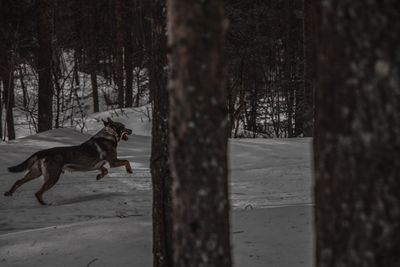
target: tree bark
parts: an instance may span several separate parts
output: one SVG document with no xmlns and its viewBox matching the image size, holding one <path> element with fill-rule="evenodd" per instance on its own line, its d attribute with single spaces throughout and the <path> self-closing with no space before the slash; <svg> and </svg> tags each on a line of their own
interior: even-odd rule
<svg viewBox="0 0 400 267">
<path fill-rule="evenodd" d="M 397 0 L 376 1 L 330 0 L 325 2 L 321 11 L 321 21 L 318 28 L 320 40 L 318 47 L 318 74 L 319 80 L 316 92 L 316 113 L 314 147 L 316 187 L 315 186 L 316 216 L 316 266 L 377 266 L 394 267 L 400 265 L 400 170 L 400 94 L 399 90 L 400 78 L 400 59 L 398 51 L 400 40 L 400 10 Z"/>
<path fill-rule="evenodd" d="M 167 48 L 167 42 L 165 29 L 166 23 L 165 4 L 165 0 L 152 0 L 152 18 L 150 60 L 150 90 L 153 107 L 152 116 L 152 139 L 151 166 L 153 197 L 153 206 L 152 210 L 153 224 L 153 267 L 172 267 L 172 205 L 171 190 L 172 182 L 169 165 L 169 143 L 169 138 L 168 119 L 169 111 L 167 85 L 167 74 L 166 69 L 167 61 L 166 56 Z"/>
<path fill-rule="evenodd" d="M 225 32 L 227 27 L 224 18 L 224 1 L 220 0 L 206 1 L 201 3 L 193 0 L 168 0 L 168 42 L 171 52 L 169 56 L 170 128 L 170 151 L 171 171 L 173 179 L 174 266 L 214 266 L 223 267 L 232 265 L 230 247 L 229 205 L 227 175 L 227 139 L 226 130 L 228 123 L 226 104 L 225 75 L 223 61 L 223 52 Z"/>
<path fill-rule="evenodd" d="M 123 80 L 124 82 L 123 71 L 123 23 L 122 19 L 123 13 L 123 5 L 122 0 L 115 0 L 115 7 L 116 29 L 116 55 L 115 74 L 116 82 L 118 90 L 118 107 L 123 109 L 124 105 L 124 86 Z"/>
<path fill-rule="evenodd" d="M 313 134 L 314 108 L 314 93 L 317 80 L 316 71 L 317 60 L 316 55 L 317 46 L 316 41 L 317 36 L 316 31 L 316 13 L 315 15 L 316 5 L 319 3 L 315 0 L 303 0 L 303 34 L 304 66 L 304 95 L 303 126 L 303 133 L 305 137 L 311 137 Z"/>
<path fill-rule="evenodd" d="M 51 8 L 52 1 L 48 0 L 42 0 L 40 1 L 36 1 L 36 13 L 37 35 L 39 46 L 37 53 L 37 70 L 39 78 L 38 111 L 38 131 L 41 132 L 49 130 L 52 128 L 52 119 L 53 121 L 52 107 L 53 89 L 51 76 L 52 62 L 52 22 Z"/>
</svg>

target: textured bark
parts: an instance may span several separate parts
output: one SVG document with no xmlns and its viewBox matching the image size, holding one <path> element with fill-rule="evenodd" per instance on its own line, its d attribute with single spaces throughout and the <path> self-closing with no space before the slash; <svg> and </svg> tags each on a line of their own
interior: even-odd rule
<svg viewBox="0 0 400 267">
<path fill-rule="evenodd" d="M 98 55 L 97 51 L 96 28 L 96 0 L 90 0 L 89 5 L 88 15 L 89 19 L 89 49 L 90 65 L 89 63 L 92 89 L 93 103 L 93 112 L 99 112 L 98 88 L 97 79 L 97 71 Z"/>
<path fill-rule="evenodd" d="M 171 171 L 173 179 L 174 266 L 214 266 L 218 267 L 231 266 L 229 210 L 227 175 L 227 140 L 226 129 L 228 125 L 226 106 L 224 66 L 222 60 L 226 26 L 223 16 L 223 0 L 215 0 L 202 2 L 191 0 L 168 0 L 168 40 L 171 53 L 169 57 L 170 127 L 170 151 Z"/>
<path fill-rule="evenodd" d="M 303 125 L 303 133 L 305 137 L 311 137 L 313 134 L 314 108 L 314 92 L 317 80 L 316 71 L 317 60 L 316 59 L 316 52 L 317 48 L 316 41 L 317 37 L 316 28 L 316 16 L 315 12 L 317 8 L 316 6 L 319 2 L 315 0 L 303 0 L 303 12 L 304 16 L 303 21 L 303 42 L 304 56 L 304 107 L 303 114 L 304 118 Z"/>
<path fill-rule="evenodd" d="M 165 0 L 152 0 L 152 16 L 150 68 L 150 89 L 153 106 L 152 119 L 152 141 L 151 164 L 152 183 L 153 193 L 153 262 L 154 267 L 172 267 L 172 207 L 171 190 L 172 182 L 169 165 L 168 156 L 169 138 L 168 119 L 169 111 L 168 100 L 166 67 L 167 63 L 166 54 L 166 48 L 167 44 L 165 28 L 166 21 L 165 4 Z"/>
<path fill-rule="evenodd" d="M 114 68 L 115 74 L 116 83 L 118 90 L 118 107 L 123 109 L 124 105 L 124 85 L 123 80 L 124 82 L 123 71 L 123 20 L 122 22 L 123 14 L 123 5 L 122 0 L 115 0 L 115 7 L 116 29 L 116 53 L 115 70 Z"/>
<path fill-rule="evenodd" d="M 358 266 L 391 267 L 400 266 L 400 112 L 400 76 L 400 59 L 398 47 L 400 40 L 400 7 L 397 0 L 375 1 L 329 0 L 322 6 L 319 30 L 320 39 L 318 55 L 318 73 L 319 81 L 316 93 L 315 167 L 316 183 L 315 193 L 317 242 L 316 246 L 317 266 Z"/>
<path fill-rule="evenodd" d="M 39 78 L 38 111 L 38 131 L 41 132 L 46 131 L 52 128 L 52 118 L 53 120 L 52 108 L 53 88 L 51 75 L 52 63 L 52 48 L 51 35 L 52 29 L 51 8 L 52 1 L 48 0 L 43 0 L 39 1 L 36 1 L 37 35 L 39 46 L 37 53 L 37 70 Z"/>
</svg>

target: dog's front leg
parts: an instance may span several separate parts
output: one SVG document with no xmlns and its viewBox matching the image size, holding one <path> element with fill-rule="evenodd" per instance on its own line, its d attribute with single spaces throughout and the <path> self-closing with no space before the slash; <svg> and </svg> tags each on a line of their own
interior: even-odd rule
<svg viewBox="0 0 400 267">
<path fill-rule="evenodd" d="M 126 170 L 128 173 L 132 173 L 132 169 L 130 165 L 129 161 L 125 160 L 122 160 L 116 159 L 110 162 L 109 163 L 111 168 L 119 167 L 121 166 L 125 166 Z"/>
<path fill-rule="evenodd" d="M 97 175 L 96 179 L 99 180 L 104 177 L 104 176 L 108 174 L 108 170 L 102 166 L 103 167 L 101 167 L 97 170 L 101 171 L 101 173 Z"/>
</svg>

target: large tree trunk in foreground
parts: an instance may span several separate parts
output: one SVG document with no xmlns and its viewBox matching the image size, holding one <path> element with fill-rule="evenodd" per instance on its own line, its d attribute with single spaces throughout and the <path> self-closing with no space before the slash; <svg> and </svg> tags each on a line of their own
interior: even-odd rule
<svg viewBox="0 0 400 267">
<path fill-rule="evenodd" d="M 39 46 L 37 53 L 37 57 L 38 61 L 37 66 L 37 70 L 39 78 L 38 111 L 38 131 L 41 132 L 46 131 L 52 128 L 52 118 L 53 120 L 52 107 L 53 88 L 51 76 L 52 60 L 52 48 L 51 43 L 52 29 L 51 8 L 52 1 L 48 0 L 39 0 L 41 1 L 36 1 L 37 35 Z"/>
<path fill-rule="evenodd" d="M 152 39 L 151 43 L 150 68 L 150 89 L 153 106 L 152 119 L 152 141 L 151 166 L 153 198 L 153 267 L 172 267 L 172 210 L 171 187 L 172 182 L 170 172 L 168 158 L 168 144 L 169 140 L 168 119 L 169 109 L 168 104 L 167 79 L 166 64 L 167 66 L 166 51 L 167 43 L 165 29 L 166 20 L 165 7 L 165 0 L 152 0 L 152 26 L 151 33 Z"/>
<path fill-rule="evenodd" d="M 399 44 L 400 40 L 400 7 L 397 0 L 376 1 L 331 0 L 323 5 L 321 21 L 319 31 L 321 38 L 319 46 L 319 82 L 316 97 L 315 163 L 316 171 L 316 196 L 317 266 L 358 266 L 391 267 L 400 266 L 400 115 L 400 68 Z"/>
<path fill-rule="evenodd" d="M 174 266 L 213 266 L 218 267 L 231 266 L 228 186 L 227 179 L 227 140 L 226 129 L 228 122 L 225 101 L 225 74 L 222 60 L 223 56 L 224 36 L 226 25 L 223 18 L 223 0 L 206 1 L 202 3 L 192 0 L 168 0 L 168 28 L 169 46 L 171 50 L 169 61 L 170 66 L 169 81 L 170 103 L 170 157 L 173 180 Z"/>
</svg>

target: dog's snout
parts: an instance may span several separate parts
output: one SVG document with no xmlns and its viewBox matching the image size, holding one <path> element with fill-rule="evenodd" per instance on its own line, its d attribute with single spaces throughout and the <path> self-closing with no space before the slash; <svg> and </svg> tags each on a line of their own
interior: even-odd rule
<svg viewBox="0 0 400 267">
<path fill-rule="evenodd" d="M 132 130 L 128 129 L 126 129 L 127 132 L 130 136 L 132 134 Z"/>
</svg>

